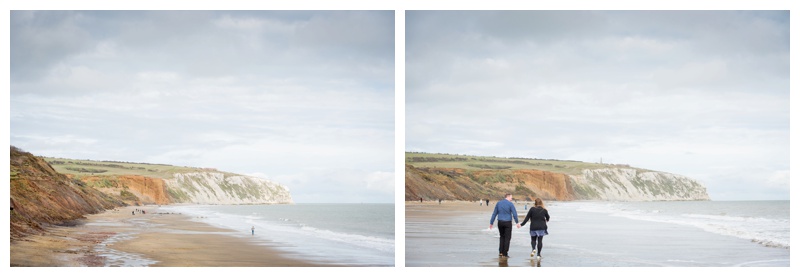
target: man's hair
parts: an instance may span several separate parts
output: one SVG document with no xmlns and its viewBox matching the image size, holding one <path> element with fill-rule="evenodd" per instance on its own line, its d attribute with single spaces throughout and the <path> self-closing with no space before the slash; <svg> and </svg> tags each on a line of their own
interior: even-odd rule
<svg viewBox="0 0 800 277">
<path fill-rule="evenodd" d="M 506 198 L 512 195 L 511 193 L 506 193 L 504 197 L 505 198 Z"/>
</svg>

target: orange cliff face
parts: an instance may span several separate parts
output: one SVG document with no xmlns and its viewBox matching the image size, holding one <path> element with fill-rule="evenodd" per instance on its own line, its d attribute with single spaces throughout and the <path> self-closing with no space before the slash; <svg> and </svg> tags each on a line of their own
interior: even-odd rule
<svg viewBox="0 0 800 277">
<path fill-rule="evenodd" d="M 130 193 L 136 197 L 122 198 L 129 204 L 135 205 L 154 204 L 168 204 L 172 203 L 167 194 L 166 188 L 163 179 L 147 177 L 135 175 L 123 175 L 119 176 L 82 176 L 81 180 L 87 184 L 91 184 L 99 190 L 105 193 L 120 195 L 125 193 L 123 191 Z"/>
<path fill-rule="evenodd" d="M 524 183 L 527 187 L 531 188 L 534 192 L 538 192 L 540 198 L 552 200 L 560 200 L 565 201 L 570 200 L 574 200 L 574 192 L 571 185 L 569 183 L 569 177 L 565 174 L 536 170 L 514 170 L 514 176 L 518 184 L 519 183 Z"/>
<path fill-rule="evenodd" d="M 504 171 L 490 170 L 481 170 L 471 172 L 472 178 L 480 181 L 485 179 L 484 185 L 496 188 L 500 199 L 505 192 L 514 193 L 514 198 L 522 200 L 532 200 L 536 198 L 540 198 L 548 200 L 558 200 L 563 201 L 574 200 L 574 192 L 568 182 L 569 178 L 564 174 L 545 171 L 527 169 L 525 170 L 508 170 Z"/>
<path fill-rule="evenodd" d="M 532 200 L 536 198 L 541 198 L 547 200 L 553 200 L 566 201 L 575 199 L 574 192 L 567 175 L 558 173 L 536 170 L 470 170 L 446 168 L 416 168 L 412 166 L 406 166 L 406 201 L 417 201 L 421 198 L 428 200 L 438 200 L 436 199 L 475 201 L 479 199 L 501 199 L 506 192 L 514 193 L 514 198 L 520 200 Z"/>
</svg>

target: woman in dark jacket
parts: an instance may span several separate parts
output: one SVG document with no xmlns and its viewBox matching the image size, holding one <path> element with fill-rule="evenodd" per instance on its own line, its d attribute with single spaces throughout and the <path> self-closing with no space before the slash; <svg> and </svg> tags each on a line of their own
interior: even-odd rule
<svg viewBox="0 0 800 277">
<path fill-rule="evenodd" d="M 531 244 L 532 248 L 531 257 L 536 256 L 537 260 L 541 260 L 542 241 L 544 236 L 548 234 L 547 227 L 547 223 L 550 218 L 549 214 L 543 202 L 540 198 L 536 198 L 534 202 L 534 207 L 528 210 L 528 212 L 520 226 L 524 226 L 530 219 L 531 223 L 530 228 Z"/>
</svg>

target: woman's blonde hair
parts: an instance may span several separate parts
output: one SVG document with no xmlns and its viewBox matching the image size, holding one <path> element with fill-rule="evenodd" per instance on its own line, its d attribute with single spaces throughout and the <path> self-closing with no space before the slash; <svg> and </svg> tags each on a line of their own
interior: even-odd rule
<svg viewBox="0 0 800 277">
<path fill-rule="evenodd" d="M 536 198 L 534 201 L 534 205 L 537 207 L 545 208 L 543 200 L 540 198 Z"/>
</svg>

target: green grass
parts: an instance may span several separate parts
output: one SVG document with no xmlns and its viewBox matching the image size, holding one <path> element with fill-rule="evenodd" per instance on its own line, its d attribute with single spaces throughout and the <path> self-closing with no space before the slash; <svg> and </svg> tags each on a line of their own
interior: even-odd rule
<svg viewBox="0 0 800 277">
<path fill-rule="evenodd" d="M 135 163 L 129 162 L 80 160 L 60 158 L 41 157 L 45 160 L 59 173 L 68 174 L 72 174 L 76 176 L 91 175 L 137 175 L 155 178 L 170 178 L 176 173 L 183 173 L 203 171 L 217 171 L 212 169 L 208 169 L 191 167 L 185 167 L 162 164 Z"/>
<path fill-rule="evenodd" d="M 10 170 L 10 179 L 13 180 L 18 178 L 19 173 L 16 168 L 12 167 Z"/>
<path fill-rule="evenodd" d="M 121 192 L 120 190 L 120 198 L 127 201 L 137 201 L 140 199 L 132 193 L 126 190 L 122 190 Z"/>
<path fill-rule="evenodd" d="M 476 156 L 447 154 L 435 154 L 427 153 L 405 152 L 406 164 L 421 168 L 452 168 L 469 169 L 474 170 L 478 168 L 491 169 L 507 169 L 511 170 L 526 169 L 533 169 L 575 175 L 573 174 L 580 174 L 583 169 L 592 169 L 622 167 L 629 167 L 625 165 L 616 165 L 564 160 L 541 159 L 519 158 L 495 157 Z"/>
</svg>

